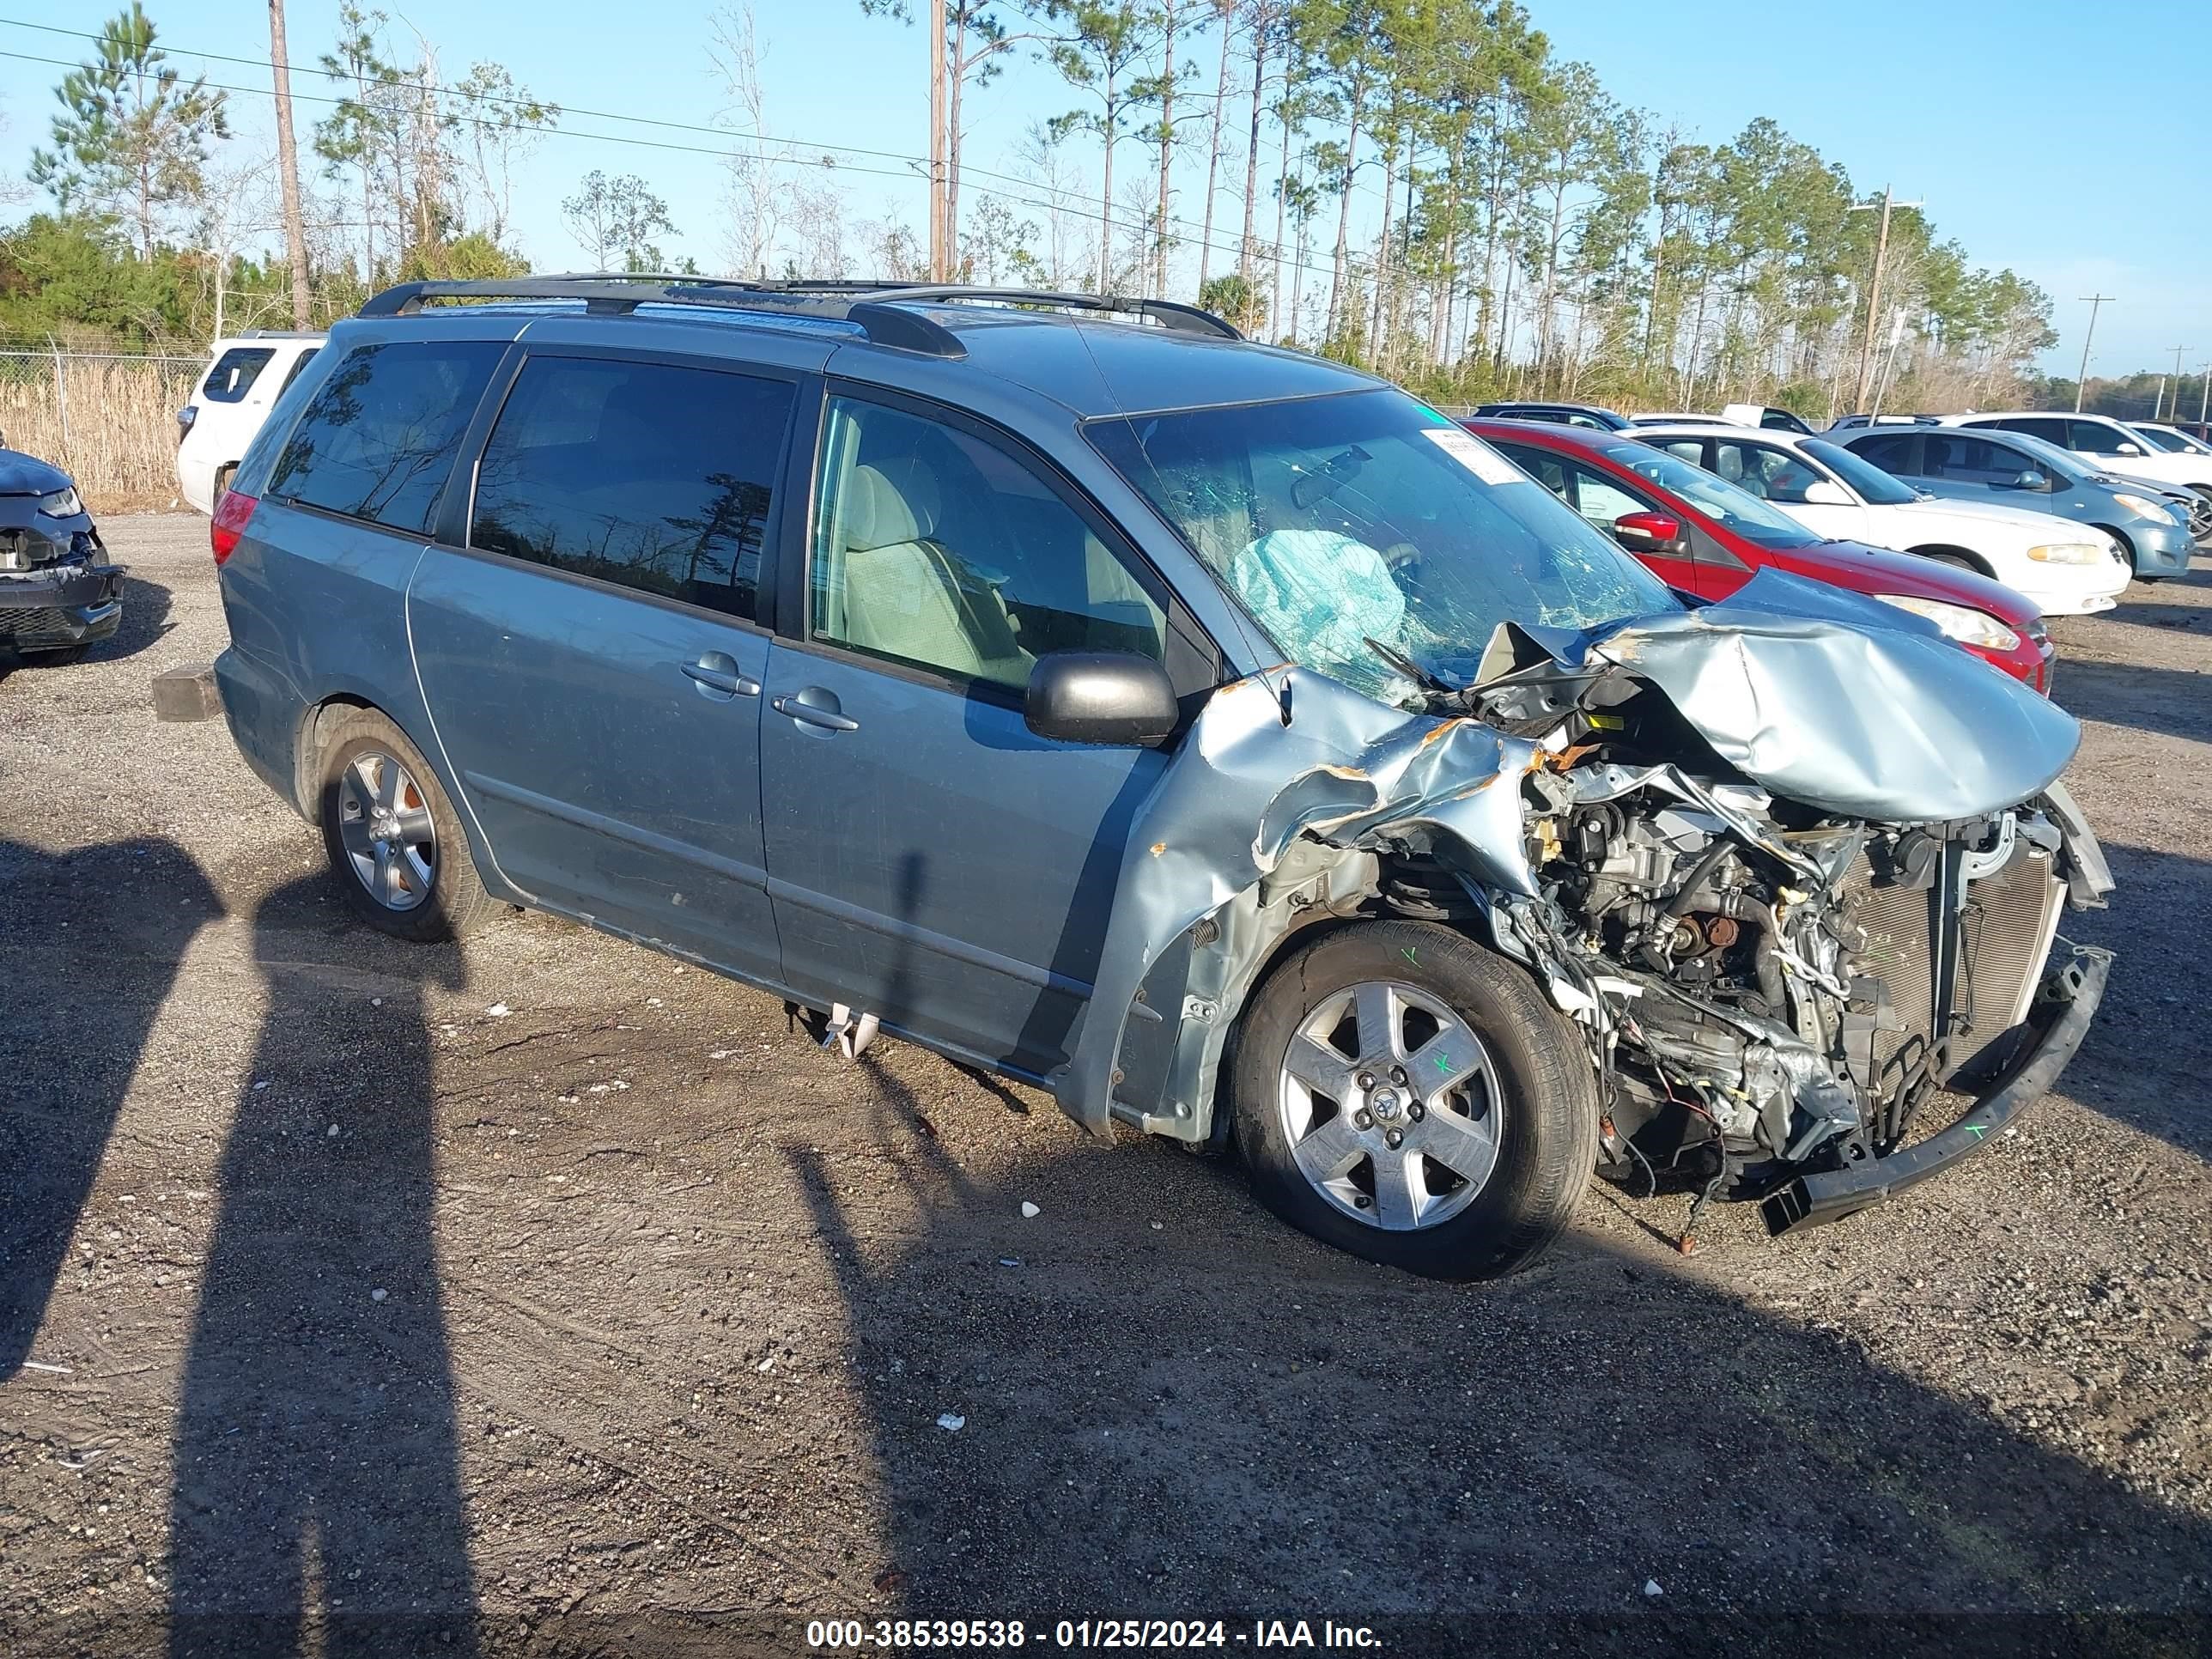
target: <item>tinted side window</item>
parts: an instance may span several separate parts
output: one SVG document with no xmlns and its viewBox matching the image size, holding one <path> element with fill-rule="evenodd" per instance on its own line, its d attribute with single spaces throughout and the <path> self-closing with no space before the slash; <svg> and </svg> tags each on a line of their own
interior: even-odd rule
<svg viewBox="0 0 2212 1659">
<path fill-rule="evenodd" d="M 756 620 L 762 551 L 794 396 L 789 383 L 708 369 L 586 359 L 532 358 L 520 372 L 489 438 L 478 471 L 470 540 L 474 547 L 617 583 L 750 620 Z"/>
<path fill-rule="evenodd" d="M 264 490 L 267 495 L 409 532 L 423 532 L 451 468 L 461 436 L 506 346 L 498 342 L 391 341 L 356 348 L 319 389 L 278 456 Z"/>
<path fill-rule="evenodd" d="M 1166 613 L 1138 575 L 1042 478 L 1016 457 L 955 428 L 885 407 L 834 398 L 825 429 L 811 547 L 811 630 L 813 637 L 967 681 L 1022 688 L 1037 656 L 1061 650 L 1123 651 L 1164 659 Z"/>
<path fill-rule="evenodd" d="M 1864 440 L 1846 446 L 1855 453 L 1875 465 L 1895 475 L 1910 476 L 1911 470 L 1911 447 L 1916 440 L 1912 435 L 1899 435 Z"/>
<path fill-rule="evenodd" d="M 2010 417 L 1996 423 L 2002 428 L 2043 439 L 2063 447 L 2069 447 L 2067 422 L 2061 417 Z"/>
<path fill-rule="evenodd" d="M 2100 422 L 2076 420 L 2070 422 L 2071 441 L 2066 447 L 2080 451 L 2105 455 L 2118 454 L 2121 443 L 2132 441 L 2138 451 L 2149 452 L 2149 446 L 2124 435 L 2113 428 Z"/>
<path fill-rule="evenodd" d="M 233 403 L 241 401 L 275 354 L 272 348 L 232 348 L 216 360 L 201 389 L 201 395 L 213 402 Z"/>
<path fill-rule="evenodd" d="M 310 347 L 297 356 L 286 373 L 282 385 L 278 389 L 278 397 L 298 379 L 301 372 L 313 358 L 318 355 L 319 348 Z"/>
<path fill-rule="evenodd" d="M 1985 485 L 2009 484 L 2025 471 L 2037 470 L 2023 453 L 2000 444 L 1978 438 L 1929 434 L 1929 475 L 1948 480 Z"/>
</svg>

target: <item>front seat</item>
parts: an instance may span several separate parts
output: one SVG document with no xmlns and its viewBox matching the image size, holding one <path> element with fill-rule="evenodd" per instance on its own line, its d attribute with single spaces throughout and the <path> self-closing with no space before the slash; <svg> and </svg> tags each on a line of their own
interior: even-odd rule
<svg viewBox="0 0 2212 1659">
<path fill-rule="evenodd" d="M 871 653 L 939 669 L 958 678 L 988 679 L 1016 685 L 1025 684 L 1033 659 L 1021 650 L 1003 601 L 988 579 L 933 538 L 941 520 L 941 501 L 934 475 L 917 460 L 901 460 L 897 484 L 877 465 L 857 465 L 845 480 L 836 514 L 841 548 L 842 616 L 829 619 L 846 642 Z"/>
</svg>

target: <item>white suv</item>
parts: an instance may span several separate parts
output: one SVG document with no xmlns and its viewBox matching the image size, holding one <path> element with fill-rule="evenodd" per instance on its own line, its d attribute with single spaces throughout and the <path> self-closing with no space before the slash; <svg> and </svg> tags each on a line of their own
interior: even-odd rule
<svg viewBox="0 0 2212 1659">
<path fill-rule="evenodd" d="M 1821 535 L 1936 558 L 1996 578 L 2050 615 L 2080 615 L 2110 609 L 2132 575 L 2127 556 L 2106 532 L 2002 506 L 1929 498 L 1848 449 L 1820 437 L 1710 422 L 1637 428 L 1632 435 L 1739 485 Z"/>
<path fill-rule="evenodd" d="M 265 420 L 272 404 L 325 342 L 325 335 L 256 331 L 216 341 L 211 349 L 210 367 L 190 404 L 179 411 L 179 439 L 176 466 L 181 493 L 191 507 L 210 516 L 232 471 Z"/>
<path fill-rule="evenodd" d="M 1944 416 L 1941 425 L 1974 428 L 1995 428 L 2040 438 L 2072 452 L 2113 473 L 2173 487 L 2179 485 L 2212 501 L 2212 456 L 2188 452 L 2164 453 L 2141 434 L 2116 419 L 2100 416 L 2040 412 L 1995 412 Z"/>
</svg>

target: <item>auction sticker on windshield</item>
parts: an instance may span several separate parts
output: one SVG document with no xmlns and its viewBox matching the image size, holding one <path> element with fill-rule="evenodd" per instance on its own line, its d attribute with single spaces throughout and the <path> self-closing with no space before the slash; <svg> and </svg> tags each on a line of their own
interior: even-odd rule
<svg viewBox="0 0 2212 1659">
<path fill-rule="evenodd" d="M 1423 428 L 1423 434 L 1488 484 L 1503 485 L 1532 481 L 1492 449 L 1471 434 L 1453 426 L 1441 428 Z"/>
</svg>

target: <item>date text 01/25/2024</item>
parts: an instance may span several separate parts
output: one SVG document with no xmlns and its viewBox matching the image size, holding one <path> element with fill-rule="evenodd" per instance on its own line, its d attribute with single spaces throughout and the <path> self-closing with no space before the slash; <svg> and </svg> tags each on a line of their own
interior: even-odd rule
<svg viewBox="0 0 2212 1659">
<path fill-rule="evenodd" d="M 905 1619 L 867 1621 L 854 1620 L 809 1620 L 805 1636 L 809 1648 L 830 1650 L 1018 1649 L 1032 1644 L 1060 1649 L 1143 1650 L 1200 1648 L 1224 1649 L 1378 1649 L 1383 1644 L 1370 1627 L 1328 1620 L 1254 1620 L 1247 1627 L 1220 1620 L 1093 1619 L 1057 1620 L 1048 1628 L 1018 1620 Z"/>
</svg>

